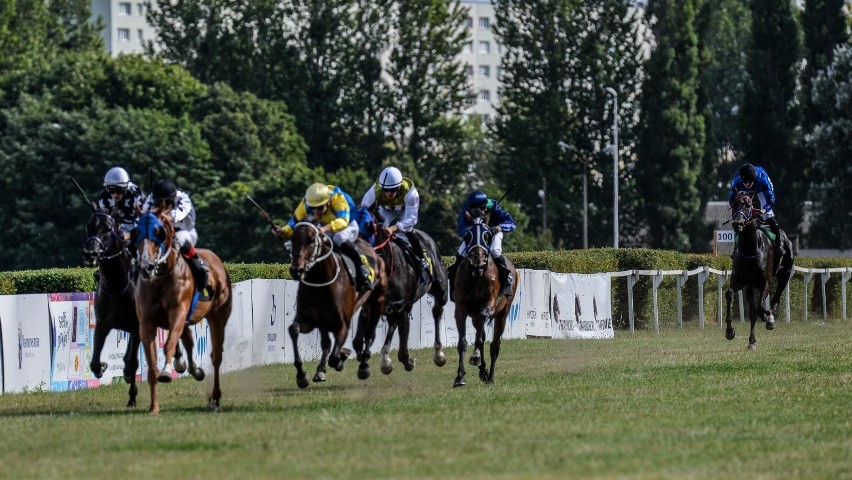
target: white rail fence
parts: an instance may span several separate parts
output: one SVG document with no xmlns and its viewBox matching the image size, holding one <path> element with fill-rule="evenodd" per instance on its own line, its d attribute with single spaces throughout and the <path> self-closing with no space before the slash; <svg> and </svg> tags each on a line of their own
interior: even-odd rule
<svg viewBox="0 0 852 480">
<path fill-rule="evenodd" d="M 676 307 L 679 327 L 683 325 L 683 302 L 682 293 L 683 287 L 692 275 L 697 277 L 698 289 L 698 320 L 700 328 L 704 328 L 704 284 L 711 272 L 719 277 L 717 289 L 717 320 L 721 329 L 723 324 L 724 294 L 732 270 L 718 270 L 705 266 L 690 270 L 630 270 L 610 273 L 611 278 L 626 277 L 629 326 L 631 332 L 635 332 L 635 317 L 633 291 L 641 276 L 652 277 L 652 292 L 654 328 L 657 333 L 660 329 L 658 291 L 665 276 L 675 276 L 676 284 Z M 842 320 L 847 320 L 846 286 L 852 275 L 852 268 L 835 268 L 813 269 L 794 266 L 794 276 L 796 272 L 803 273 L 803 321 L 808 321 L 808 294 L 809 284 L 815 275 L 819 275 L 820 281 L 823 319 L 828 319 L 828 304 L 826 290 L 831 274 L 840 274 Z M 788 324 L 791 318 L 790 301 L 790 287 L 785 290 L 785 320 Z M 745 313 L 742 290 L 738 294 L 738 301 L 740 322 L 745 322 Z"/>
</svg>

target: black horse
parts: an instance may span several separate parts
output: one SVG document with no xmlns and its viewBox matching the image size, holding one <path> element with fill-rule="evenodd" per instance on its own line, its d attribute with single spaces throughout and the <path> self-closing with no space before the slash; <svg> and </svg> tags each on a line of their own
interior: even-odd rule
<svg viewBox="0 0 852 480">
<path fill-rule="evenodd" d="M 725 293 L 726 305 L 726 338 L 730 340 L 735 339 L 735 331 L 731 324 L 731 308 L 734 292 L 744 289 L 751 327 L 748 350 L 756 350 L 755 325 L 759 313 L 766 326 L 766 330 L 772 330 L 775 326 L 775 312 L 781 297 L 793 273 L 792 245 L 783 230 L 781 242 L 785 247 L 785 253 L 779 258 L 774 243 L 760 224 L 761 211 L 753 206 L 753 200 L 749 195 L 742 193 L 735 197 L 733 207 L 732 224 L 737 236 L 732 261 L 732 273 L 729 286 Z M 778 284 L 769 304 L 769 309 L 765 308 L 766 301 L 770 294 L 773 276 Z M 760 292 L 759 298 L 755 297 L 755 292 Z"/>
<path fill-rule="evenodd" d="M 139 366 L 138 350 L 140 345 L 139 326 L 135 304 L 135 286 L 130 277 L 130 254 L 125 246 L 123 232 L 118 228 L 119 222 L 117 217 L 103 210 L 98 210 L 92 205 L 93 211 L 86 225 L 86 236 L 83 248 L 84 264 L 89 267 L 97 266 L 99 270 L 99 283 L 96 288 L 95 297 L 95 309 L 96 321 L 93 350 L 90 366 L 91 370 L 96 377 L 101 378 L 108 365 L 100 360 L 101 352 L 107 336 L 112 329 L 117 329 L 127 332 L 129 336 L 124 362 L 123 378 L 130 385 L 128 407 L 136 407 L 136 372 Z"/>
<path fill-rule="evenodd" d="M 449 296 L 447 273 L 440 256 L 435 241 L 426 233 L 416 229 L 404 235 L 418 235 L 420 243 L 426 250 L 432 269 L 429 282 L 424 284 L 419 281 L 420 277 L 419 266 L 415 266 L 416 260 L 413 256 L 407 241 L 399 238 L 396 233 L 388 236 L 386 230 L 377 225 L 375 250 L 383 258 L 388 280 L 388 287 L 385 301 L 384 314 L 388 324 L 388 330 L 381 351 L 380 367 L 383 374 L 390 374 L 393 369 L 389 354 L 394 332 L 399 328 L 399 345 L 398 360 L 403 364 L 406 371 L 411 371 L 415 366 L 415 359 L 409 357 L 410 316 L 414 304 L 427 293 L 433 295 L 434 301 L 432 308 L 435 330 L 433 362 L 440 367 L 446 364 L 446 357 L 442 349 L 439 328 L 442 315 Z"/>
</svg>

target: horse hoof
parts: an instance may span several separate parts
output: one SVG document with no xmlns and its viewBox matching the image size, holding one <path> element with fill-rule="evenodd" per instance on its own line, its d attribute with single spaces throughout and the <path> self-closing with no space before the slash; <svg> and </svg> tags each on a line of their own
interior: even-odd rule
<svg viewBox="0 0 852 480">
<path fill-rule="evenodd" d="M 218 401 L 211 399 L 208 402 L 208 406 L 209 410 L 215 412 L 219 412 L 220 410 L 220 406 Z"/>
<path fill-rule="evenodd" d="M 380 369 L 383 374 L 387 375 L 391 374 L 393 370 L 393 366 L 389 363 L 387 364 L 383 363 L 380 365 Z"/>
<path fill-rule="evenodd" d="M 298 380 L 296 381 L 297 385 L 300 389 L 304 389 L 308 387 L 309 383 L 306 377 L 301 377 L 296 379 Z"/>
<path fill-rule="evenodd" d="M 459 387 L 467 385 L 464 379 L 464 378 L 457 378 L 454 383 L 453 387 Z"/>
<path fill-rule="evenodd" d="M 749 344 L 747 348 L 747 351 L 756 351 L 756 345 L 754 344 Z"/>
<path fill-rule="evenodd" d="M 416 362 L 416 360 L 415 359 L 411 359 L 408 363 L 405 364 L 405 370 L 410 372 L 411 371 L 415 368 Z"/>
<path fill-rule="evenodd" d="M 193 378 L 198 381 L 202 381 L 205 377 L 205 373 L 203 369 L 199 368 L 197 368 L 192 374 Z"/>
<path fill-rule="evenodd" d="M 159 374 L 157 378 L 158 382 L 163 383 L 170 383 L 172 380 L 171 376 L 164 374 Z"/>
<path fill-rule="evenodd" d="M 360 380 L 365 380 L 369 378 L 371 374 L 370 369 L 369 367 L 361 367 L 363 368 L 359 368 L 358 373 L 357 375 Z"/>
<path fill-rule="evenodd" d="M 345 347 L 340 349 L 339 357 L 342 361 L 348 359 L 352 352 L 351 349 Z"/>
<path fill-rule="evenodd" d="M 128 408 L 135 407 L 136 407 L 136 401 L 134 400 L 130 400 L 127 405 Z"/>
<path fill-rule="evenodd" d="M 183 357 L 179 357 L 181 358 L 175 358 L 174 363 L 174 369 L 180 374 L 186 372 L 187 366 L 187 364 Z"/>
<path fill-rule="evenodd" d="M 732 329 L 730 329 L 726 331 L 726 339 L 731 340 L 733 340 L 735 337 L 735 331 Z"/>
<path fill-rule="evenodd" d="M 766 326 L 766 330 L 774 330 L 775 326 L 775 322 L 773 321 L 767 321 Z"/>
<path fill-rule="evenodd" d="M 488 375 L 484 372 L 481 372 L 479 375 L 480 380 L 484 382 L 485 383 L 489 383 L 489 381 Z M 493 383 L 493 381 L 490 382 L 491 383 Z"/>
<path fill-rule="evenodd" d="M 469 360 L 470 365 L 473 366 L 477 367 L 480 365 L 481 361 L 481 357 L 477 357 L 471 357 Z"/>
<path fill-rule="evenodd" d="M 433 356 L 433 361 L 435 365 L 439 367 L 443 367 L 446 363 L 446 356 L 443 351 L 436 351 L 434 355 Z"/>
<path fill-rule="evenodd" d="M 326 374 L 323 372 L 317 372 L 313 378 L 313 382 L 322 382 L 326 381 Z"/>
</svg>

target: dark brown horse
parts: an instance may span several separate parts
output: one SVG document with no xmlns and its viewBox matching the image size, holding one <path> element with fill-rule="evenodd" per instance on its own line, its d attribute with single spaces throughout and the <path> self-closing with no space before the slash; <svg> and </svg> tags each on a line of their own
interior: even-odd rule
<svg viewBox="0 0 852 480">
<path fill-rule="evenodd" d="M 511 296 L 501 295 L 498 270 L 489 253 L 492 236 L 490 228 L 480 221 L 472 224 L 464 237 L 465 255 L 456 273 L 454 294 L 455 302 L 455 319 L 459 337 L 458 343 L 459 365 L 454 387 L 465 385 L 464 356 L 467 348 L 466 331 L 466 320 L 469 315 L 476 331 L 474 349 L 470 358 L 470 364 L 479 367 L 479 379 L 490 384 L 494 382 L 495 364 L 500 352 L 501 341 L 512 302 L 517 291 L 518 281 L 514 282 Z M 486 332 L 486 325 L 493 321 L 493 334 L 490 346 L 490 368 L 488 368 L 482 354 L 484 347 Z M 517 279 L 517 272 L 513 264 L 507 259 L 507 265 L 513 276 Z"/>
<path fill-rule="evenodd" d="M 136 382 L 136 372 L 139 366 L 138 351 L 140 342 L 139 325 L 135 304 L 135 287 L 130 277 L 130 255 L 124 243 L 123 233 L 119 228 L 119 220 L 105 210 L 99 210 L 93 205 L 93 211 L 86 225 L 86 236 L 83 248 L 84 264 L 89 267 L 98 266 L 99 280 L 95 294 L 95 313 L 96 321 L 92 356 L 89 368 L 97 378 L 101 378 L 108 365 L 101 361 L 101 353 L 107 336 L 111 330 L 116 329 L 127 332 L 129 336 L 124 357 L 123 379 L 130 385 L 128 407 L 136 406 L 137 387 Z"/>
<path fill-rule="evenodd" d="M 357 243 L 362 253 L 375 259 L 376 282 L 372 291 L 358 292 L 352 282 L 341 254 L 333 249 L 333 239 L 319 231 L 319 227 L 309 222 L 300 222 L 295 225 L 291 241 L 292 261 L 290 271 L 292 277 L 299 282 L 297 294 L 295 319 L 288 330 L 293 344 L 294 363 L 297 373 L 296 381 L 299 388 L 306 388 L 309 384 L 298 347 L 298 335 L 319 329 L 322 355 L 313 382 L 326 381 L 326 364 L 340 372 L 349 353 L 342 348 L 348 334 L 354 313 L 361 308 L 358 333 L 353 344 L 360 362 L 358 376 L 362 380 L 370 377 L 369 360 L 370 354 L 369 349 L 375 335 L 375 328 L 383 311 L 387 281 L 382 261 L 364 240 L 359 239 Z M 374 332 L 368 339 L 365 332 Z M 332 349 L 331 336 L 335 337 Z"/>
<path fill-rule="evenodd" d="M 380 368 L 384 374 L 390 374 L 393 369 L 389 354 L 394 332 L 399 328 L 399 345 L 398 360 L 403 364 L 406 371 L 411 371 L 415 366 L 415 360 L 410 358 L 408 345 L 410 329 L 410 317 L 413 305 L 427 293 L 433 296 L 432 316 L 434 320 L 435 331 L 433 363 L 438 366 L 446 365 L 446 357 L 442 349 L 439 328 L 444 308 L 448 300 L 447 272 L 441 260 L 437 246 L 433 239 L 422 231 L 415 230 L 405 235 L 419 235 L 421 245 L 426 249 L 432 268 L 431 281 L 423 286 L 419 281 L 419 270 L 412 265 L 395 234 L 388 238 L 386 229 L 377 228 L 375 249 L 383 259 L 388 278 L 388 287 L 384 309 L 385 317 L 388 323 L 388 329 L 381 352 Z"/>
<path fill-rule="evenodd" d="M 158 211 L 143 213 L 138 222 L 138 257 L 141 276 L 137 287 L 136 304 L 140 325 L 140 335 L 148 366 L 148 378 L 151 394 L 150 412 L 156 415 L 159 411 L 157 390 L 158 382 L 171 382 L 172 361 L 176 354 L 178 338 L 182 339 L 189 365 L 189 373 L 198 381 L 204 379 L 204 371 L 195 365 L 193 356 L 194 342 L 191 329 L 185 327 L 199 322 L 206 317 L 210 329 L 211 359 L 214 370 L 213 388 L 208 405 L 213 410 L 219 410 L 221 396 L 219 373 L 222 357 L 225 329 L 232 307 L 231 282 L 228 273 L 219 257 L 209 250 L 195 249 L 209 268 L 208 285 L 212 293 L 208 301 L 198 301 L 190 316 L 190 310 L 196 290 L 195 281 L 188 265 L 173 244 L 174 229 L 169 213 Z M 157 327 L 165 329 L 169 334 L 164 347 L 165 367 L 161 372 L 158 367 L 156 347 Z M 184 366 L 176 363 L 174 368 L 180 372 Z"/>
<path fill-rule="evenodd" d="M 775 312 L 781 297 L 793 273 L 792 244 L 781 230 L 782 240 L 786 251 L 783 257 L 776 260 L 777 252 L 772 241 L 760 225 L 761 211 L 754 207 L 752 198 L 748 194 L 741 193 L 734 198 L 732 224 L 737 236 L 732 261 L 732 271 L 729 286 L 725 293 L 726 305 L 726 338 L 730 340 L 735 339 L 735 331 L 731 324 L 731 305 L 734 293 L 744 288 L 751 326 L 748 349 L 756 350 L 755 326 L 758 314 L 766 324 L 766 330 L 772 330 L 775 326 Z M 770 294 L 773 276 L 776 278 L 776 289 L 771 299 L 769 309 L 765 309 L 766 301 Z M 755 292 L 761 293 L 756 297 Z"/>
</svg>

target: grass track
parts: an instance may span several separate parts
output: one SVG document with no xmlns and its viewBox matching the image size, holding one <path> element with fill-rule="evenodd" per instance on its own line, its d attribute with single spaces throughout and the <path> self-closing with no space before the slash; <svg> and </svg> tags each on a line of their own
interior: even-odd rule
<svg viewBox="0 0 852 480">
<path fill-rule="evenodd" d="M 0 396 L 0 478 L 217 478 L 467 478 L 852 478 L 852 322 L 779 324 L 771 333 L 759 326 L 757 352 L 746 352 L 748 326 L 736 322 L 737 338 L 728 342 L 718 327 L 665 329 L 659 334 L 617 332 L 615 340 L 567 341 L 536 339 L 504 342 L 494 386 L 483 385 L 468 364 L 467 387 L 452 389 L 457 363 L 455 347 L 446 350 L 448 362 L 443 369 L 432 365 L 430 350 L 414 351 L 418 367 L 406 373 L 396 361 L 391 376 L 381 375 L 376 356 L 372 357 L 373 376 L 365 383 L 356 379 L 357 364 L 349 360 L 343 373 L 329 371 L 329 382 L 298 390 L 292 365 L 275 365 L 224 375 L 222 413 L 209 413 L 205 406 L 210 376 L 202 384 L 187 378 L 161 387 L 161 416 L 147 415 L 148 385 L 142 383 L 137 410 L 125 409 L 126 385 L 63 393 L 31 393 Z"/>
</svg>

